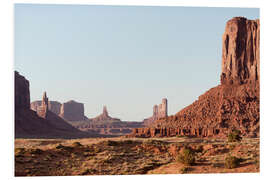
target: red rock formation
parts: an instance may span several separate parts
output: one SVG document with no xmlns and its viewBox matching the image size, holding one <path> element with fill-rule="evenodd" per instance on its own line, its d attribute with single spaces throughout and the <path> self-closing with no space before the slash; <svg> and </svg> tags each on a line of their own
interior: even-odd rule
<svg viewBox="0 0 270 180">
<path fill-rule="evenodd" d="M 260 110 L 259 103 L 260 99 L 259 90 L 260 92 L 259 83 L 259 39 L 260 27 L 259 20 L 247 20 L 246 18 L 236 17 L 227 22 L 223 39 L 222 68 L 221 81 L 221 85 L 211 89 L 202 95 L 193 103 L 172 116 L 165 118 L 161 118 L 152 123 L 149 128 L 134 129 L 133 133 L 129 136 L 144 137 L 154 137 L 158 136 L 162 137 L 169 136 L 182 135 L 207 137 L 212 136 L 226 136 L 231 129 L 239 129 L 243 136 L 255 137 L 259 135 L 259 128 Z"/>
</svg>

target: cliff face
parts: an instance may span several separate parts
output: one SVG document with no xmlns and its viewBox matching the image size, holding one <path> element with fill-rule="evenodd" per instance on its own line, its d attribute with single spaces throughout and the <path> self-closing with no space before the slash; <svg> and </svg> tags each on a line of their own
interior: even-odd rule
<svg viewBox="0 0 270 180">
<path fill-rule="evenodd" d="M 15 108 L 30 108 L 30 96 L 29 85 L 29 81 L 27 80 L 16 71 L 15 72 L 15 104 Z"/>
<path fill-rule="evenodd" d="M 260 99 L 259 90 L 260 92 L 259 79 L 259 54 L 260 50 L 259 45 L 259 39 L 260 27 L 259 20 L 249 20 L 240 17 L 236 17 L 227 22 L 223 39 L 222 65 L 221 84 L 211 89 L 202 95 L 193 103 L 172 116 L 158 119 L 147 128 L 135 129 L 130 136 L 146 137 L 165 136 L 186 135 L 207 137 L 212 136 L 227 136 L 229 131 L 236 128 L 240 130 L 243 136 L 255 137 L 259 135 L 259 129 L 260 109 L 259 105 Z"/>
<path fill-rule="evenodd" d="M 241 84 L 245 83 L 259 80 L 260 68 L 260 50 L 259 46 L 260 38 L 260 25 L 259 20 L 248 20 L 239 16 L 228 21 L 223 35 L 222 64 L 221 84 Z"/>
</svg>

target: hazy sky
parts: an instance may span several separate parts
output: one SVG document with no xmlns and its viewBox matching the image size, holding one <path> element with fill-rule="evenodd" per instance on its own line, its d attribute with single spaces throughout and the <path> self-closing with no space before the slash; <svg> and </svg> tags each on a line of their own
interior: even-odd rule
<svg viewBox="0 0 270 180">
<path fill-rule="evenodd" d="M 42 94 L 45 90 L 50 100 L 55 100 L 62 103 L 71 100 L 85 103 L 85 116 L 94 117 L 101 113 L 103 105 L 106 105 L 110 115 L 124 120 L 133 120 L 140 121 L 152 115 L 152 108 L 154 104 L 159 104 L 164 96 L 168 99 L 169 114 L 174 114 L 197 99 L 202 93 L 219 84 L 219 79 L 221 68 L 222 36 L 225 27 L 226 21 L 236 16 L 244 16 L 250 19 L 259 19 L 259 9 L 235 8 L 158 7 L 130 6 L 102 6 L 80 5 L 44 5 L 16 4 L 15 9 L 15 69 L 30 81 L 31 101 L 42 99 Z"/>
</svg>

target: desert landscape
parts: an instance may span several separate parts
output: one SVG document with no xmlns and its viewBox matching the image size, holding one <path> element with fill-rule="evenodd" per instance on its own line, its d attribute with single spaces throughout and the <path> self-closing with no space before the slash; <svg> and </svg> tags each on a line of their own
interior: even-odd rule
<svg viewBox="0 0 270 180">
<path fill-rule="evenodd" d="M 63 103 L 56 101 L 50 101 L 48 97 L 49 92 L 43 94 L 42 99 L 30 102 L 30 83 L 27 78 L 15 71 L 15 176 L 58 176 L 81 175 L 119 175 L 142 174 L 227 173 L 260 173 L 260 20 L 250 20 L 244 17 L 235 17 L 224 23 L 225 29 L 222 39 L 222 44 L 220 84 L 199 96 L 196 101 L 172 115 L 168 115 L 168 106 L 170 99 L 162 97 L 161 104 L 153 106 L 153 115 L 139 122 L 135 121 L 123 121 L 119 118 L 110 116 L 108 107 L 104 106 L 101 114 L 96 117 L 87 117 L 84 113 L 84 103 L 73 100 Z"/>
</svg>

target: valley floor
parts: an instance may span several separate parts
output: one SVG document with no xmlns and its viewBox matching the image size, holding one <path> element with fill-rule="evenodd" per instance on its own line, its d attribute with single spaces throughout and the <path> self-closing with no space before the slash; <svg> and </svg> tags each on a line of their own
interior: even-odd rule
<svg viewBox="0 0 270 180">
<path fill-rule="evenodd" d="M 162 138 L 150 138 L 146 139 L 140 138 L 130 138 L 118 137 L 116 138 L 92 138 L 67 140 L 63 139 L 15 139 L 15 176 L 55 176 L 78 175 L 116 175 L 139 174 L 169 174 L 192 173 L 229 173 L 252 172 L 259 172 L 260 169 L 259 164 L 259 138 L 245 138 L 240 142 L 228 143 L 226 139 L 217 139 L 211 138 L 207 139 L 182 137 Z M 190 166 L 185 165 L 176 160 L 179 153 L 185 147 L 189 147 L 194 151 L 196 160 L 194 165 Z M 229 154 L 241 158 L 240 166 L 232 169 L 228 169 L 224 167 L 225 157 Z"/>
</svg>

